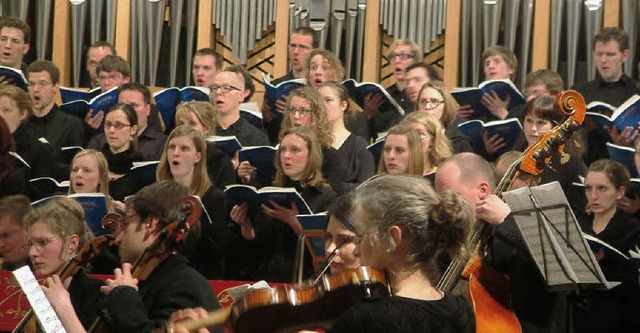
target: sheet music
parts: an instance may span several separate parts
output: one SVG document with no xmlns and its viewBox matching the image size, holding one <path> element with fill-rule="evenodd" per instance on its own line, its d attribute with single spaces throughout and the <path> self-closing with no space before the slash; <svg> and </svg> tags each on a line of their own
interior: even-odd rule
<svg viewBox="0 0 640 333">
<path fill-rule="evenodd" d="M 504 193 L 503 196 L 513 212 L 517 224 L 532 257 L 551 290 L 576 290 L 578 285 L 583 288 L 611 288 L 619 284 L 607 281 L 586 241 L 582 236 L 581 230 L 558 182 L 554 182 L 530 188 L 523 188 Z M 533 199 L 548 219 L 548 222 L 534 207 Z"/>
<path fill-rule="evenodd" d="M 45 333 L 67 333 L 59 319 L 35 277 L 28 266 L 23 266 L 23 267 L 12 272 L 13 274 L 20 285 L 38 319 L 38 320 Z"/>
</svg>

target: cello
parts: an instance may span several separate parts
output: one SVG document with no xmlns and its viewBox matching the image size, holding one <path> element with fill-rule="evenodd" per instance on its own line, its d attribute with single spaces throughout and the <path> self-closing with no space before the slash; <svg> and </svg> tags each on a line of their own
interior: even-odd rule
<svg viewBox="0 0 640 333">
<path fill-rule="evenodd" d="M 494 269 L 483 261 L 482 255 L 486 241 L 490 236 L 490 229 L 485 221 L 478 221 L 472 228 L 466 244 L 467 252 L 461 254 L 453 260 L 438 283 L 437 288 L 446 292 L 453 290 L 461 277 L 469 281 L 469 296 L 475 312 L 476 320 L 476 332 L 521 332 L 521 327 L 511 305 L 510 282 L 508 277 Z M 525 150 L 520 158 L 511 164 L 504 176 L 493 193 L 500 197 L 502 193 L 509 190 L 514 180 L 524 173 L 534 175 L 540 174 L 546 167 L 554 153 L 563 151 L 565 142 L 580 128 L 585 116 L 585 101 L 579 93 L 569 90 L 557 95 L 554 102 L 554 110 L 569 116 L 565 121 L 539 137 L 538 141 Z"/>
</svg>

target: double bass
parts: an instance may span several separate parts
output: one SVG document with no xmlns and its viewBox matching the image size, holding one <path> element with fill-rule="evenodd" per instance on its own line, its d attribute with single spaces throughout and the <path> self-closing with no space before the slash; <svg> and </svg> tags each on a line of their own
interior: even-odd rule
<svg viewBox="0 0 640 333">
<path fill-rule="evenodd" d="M 466 245 L 468 252 L 463 253 L 453 260 L 438 283 L 437 288 L 446 292 L 452 291 L 461 278 L 467 279 L 469 283 L 469 294 L 476 318 L 476 332 L 521 332 L 520 324 L 513 310 L 510 292 L 510 282 L 508 277 L 499 272 L 483 261 L 482 255 L 486 241 L 490 236 L 490 229 L 485 221 L 477 221 L 470 232 Z M 554 110 L 568 116 L 567 120 L 540 136 L 536 143 L 525 150 L 520 158 L 511 164 L 504 176 L 495 189 L 494 193 L 500 197 L 502 193 L 509 190 L 514 180 L 524 173 L 533 175 L 537 175 L 544 171 L 554 153 L 562 152 L 567 141 L 580 127 L 584 119 L 586 110 L 585 102 L 582 96 L 575 91 L 569 90 L 557 95 L 554 102 Z"/>
</svg>

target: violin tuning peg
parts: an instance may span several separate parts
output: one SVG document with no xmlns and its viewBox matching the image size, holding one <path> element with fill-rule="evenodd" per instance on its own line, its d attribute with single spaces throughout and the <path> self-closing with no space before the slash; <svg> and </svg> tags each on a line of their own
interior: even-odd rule
<svg viewBox="0 0 640 333">
<path fill-rule="evenodd" d="M 566 140 L 565 136 L 561 133 L 556 133 L 558 134 L 553 135 L 551 139 L 553 143 L 554 146 L 560 146 L 565 144 Z"/>
</svg>

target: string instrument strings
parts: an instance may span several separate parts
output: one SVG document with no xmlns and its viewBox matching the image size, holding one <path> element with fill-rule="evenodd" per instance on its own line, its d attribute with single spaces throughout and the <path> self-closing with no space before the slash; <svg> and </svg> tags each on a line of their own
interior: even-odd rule
<svg viewBox="0 0 640 333">
<path fill-rule="evenodd" d="M 138 258 L 132 268 L 132 277 L 141 281 L 146 280 L 150 273 L 162 262 L 176 251 L 179 245 L 189 231 L 200 218 L 202 211 L 202 206 L 199 199 L 194 196 L 188 196 L 180 201 L 179 207 L 182 217 L 168 224 L 161 229 L 152 244 L 148 246 Z M 114 228 L 114 233 L 119 234 L 125 225 L 121 219 L 114 218 L 103 222 L 103 225 L 109 224 L 109 228 Z M 100 317 L 97 317 L 89 329 L 88 333 L 101 332 L 108 332 Z"/>
<path fill-rule="evenodd" d="M 338 317 L 351 305 L 365 300 L 387 297 L 391 295 L 385 273 L 379 270 L 363 266 L 334 274 L 325 274 L 321 276 L 317 284 L 300 286 L 285 286 L 273 288 L 253 290 L 238 300 L 229 308 L 209 312 L 206 317 L 196 320 L 186 320 L 179 323 L 182 327 L 193 330 L 203 327 L 211 327 L 223 324 L 235 333 L 264 332 L 288 332 L 310 327 L 324 327 Z"/>
<path fill-rule="evenodd" d="M 319 268 L 313 275 L 313 284 L 316 284 L 319 280 L 326 272 L 337 257 L 341 248 L 348 243 L 353 242 L 354 238 L 353 236 L 346 238 L 336 245 L 335 249 L 329 254 L 323 263 Z"/>
</svg>

